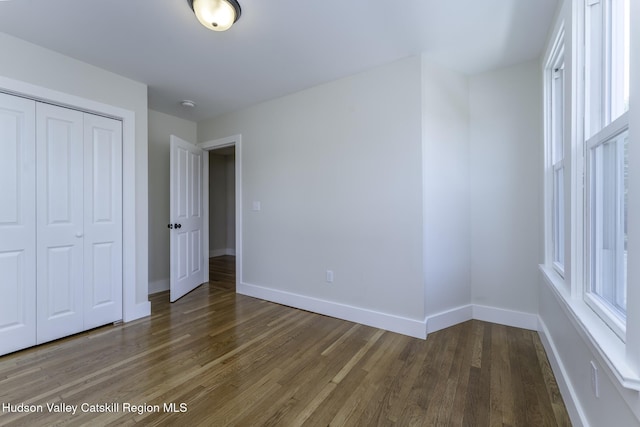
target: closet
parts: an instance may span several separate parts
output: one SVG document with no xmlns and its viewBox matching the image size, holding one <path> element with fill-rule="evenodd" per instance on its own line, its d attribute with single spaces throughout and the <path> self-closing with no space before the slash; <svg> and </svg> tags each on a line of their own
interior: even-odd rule
<svg viewBox="0 0 640 427">
<path fill-rule="evenodd" d="M 0 242 L 0 355 L 76 333 L 122 319 L 122 123 L 117 120 L 7 94 L 0 93 Z"/>
</svg>

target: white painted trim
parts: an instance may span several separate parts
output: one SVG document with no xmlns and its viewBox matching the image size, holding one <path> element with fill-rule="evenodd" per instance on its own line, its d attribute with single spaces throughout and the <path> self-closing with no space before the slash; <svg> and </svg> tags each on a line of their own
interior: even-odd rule
<svg viewBox="0 0 640 427">
<path fill-rule="evenodd" d="M 208 151 L 215 149 L 234 146 L 241 140 L 241 135 L 237 134 L 239 135 L 235 135 L 218 139 L 203 142 L 199 144 L 203 150 Z"/>
<path fill-rule="evenodd" d="M 539 327 L 537 315 L 498 308 L 476 305 L 466 305 L 442 312 L 429 317 L 423 321 L 411 319 L 335 302 L 328 301 L 256 285 L 238 282 L 236 289 L 237 293 L 345 320 L 363 324 L 418 338 L 425 339 L 428 334 L 473 319 L 519 328 L 537 331 Z"/>
<path fill-rule="evenodd" d="M 170 288 L 170 281 L 169 277 L 164 279 L 156 280 L 152 282 L 149 283 L 149 295 L 165 291 L 168 291 Z"/>
<path fill-rule="evenodd" d="M 473 305 L 473 319 L 494 323 L 502 325 L 537 331 L 538 329 L 538 318 L 537 314 L 534 314 L 498 308 L 479 305 Z"/>
<path fill-rule="evenodd" d="M 572 425 L 577 427 L 588 426 L 587 418 L 581 405 L 574 387 L 571 382 L 554 342 L 548 329 L 542 318 L 538 318 L 538 333 L 539 335 L 555 377 L 568 413 L 571 420 Z"/>
<path fill-rule="evenodd" d="M 417 320 L 361 308 L 278 290 L 250 284 L 238 282 L 236 289 L 237 293 L 316 313 L 362 324 L 422 339 L 426 339 L 426 326 L 425 321 Z"/>
<path fill-rule="evenodd" d="M 217 257 L 226 255 L 226 249 L 214 249 L 209 251 L 209 258 Z"/>
<path fill-rule="evenodd" d="M 242 177 L 242 136 L 238 134 L 232 136 L 203 142 L 198 144 L 204 151 L 210 151 L 214 149 L 235 146 L 235 197 L 236 207 L 235 211 L 236 247 L 232 255 L 236 256 L 236 283 L 242 283 L 242 235 L 243 225 L 242 220 L 243 216 Z M 209 249 L 209 177 L 208 156 L 204 156 L 203 179 L 203 188 L 204 192 L 203 201 L 204 226 L 203 253 L 208 253 Z M 205 261 L 205 277 L 209 278 L 209 263 Z"/>
<path fill-rule="evenodd" d="M 203 162 L 202 180 L 203 180 L 202 184 L 203 192 L 202 196 L 203 216 L 203 228 L 202 251 L 203 255 L 208 253 L 210 243 L 209 239 L 210 231 L 209 232 L 210 226 L 209 221 L 210 217 L 209 206 L 209 195 L 210 191 L 209 184 L 209 152 L 204 150 L 202 158 Z M 209 254 L 208 258 L 203 260 L 204 270 L 204 277 L 208 282 L 210 275 L 210 268 L 208 259 L 212 256 Z"/>
<path fill-rule="evenodd" d="M 428 335 L 429 334 L 473 319 L 473 306 L 469 304 L 438 313 L 427 318 L 426 323 Z"/>
<path fill-rule="evenodd" d="M 129 321 L 150 315 L 151 311 L 149 301 L 137 303 L 136 275 L 138 267 L 136 263 L 136 174 L 135 113 L 132 111 L 32 84 L 0 76 L 0 90 L 14 95 L 29 98 L 117 119 L 122 121 L 123 129 L 123 321 Z"/>
<path fill-rule="evenodd" d="M 209 258 L 217 257 L 222 256 L 228 255 L 229 256 L 235 256 L 236 254 L 235 250 L 231 248 L 226 248 L 222 249 L 213 249 L 209 250 Z"/>
<path fill-rule="evenodd" d="M 532 330 L 538 330 L 538 316 L 533 314 L 479 305 L 470 304 L 451 309 L 431 316 L 427 318 L 427 332 L 432 333 L 472 319 L 508 326 Z"/>
<path fill-rule="evenodd" d="M 236 286 L 237 293 L 301 309 L 398 333 L 418 338 L 425 339 L 428 334 L 473 319 L 519 328 L 537 331 L 539 327 L 537 315 L 498 308 L 470 304 L 442 312 L 429 317 L 424 320 L 416 320 L 344 304 L 251 284 L 238 282 Z"/>
</svg>

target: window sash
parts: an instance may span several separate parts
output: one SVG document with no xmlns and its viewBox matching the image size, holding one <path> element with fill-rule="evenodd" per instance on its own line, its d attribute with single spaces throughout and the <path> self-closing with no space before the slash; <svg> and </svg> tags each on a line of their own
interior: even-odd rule
<svg viewBox="0 0 640 427">
<path fill-rule="evenodd" d="M 625 331 L 627 286 L 626 263 L 626 200 L 627 180 L 628 114 L 624 115 L 587 142 L 587 238 L 586 275 L 587 281 L 585 300 L 598 315 L 624 340 Z"/>
<path fill-rule="evenodd" d="M 585 120 L 585 136 L 589 138 L 622 115 L 628 110 L 629 88 L 629 26 L 629 0 L 586 0 L 585 21 L 585 105 L 586 109 Z"/>
<path fill-rule="evenodd" d="M 608 0 L 586 0 L 585 19 L 585 103 L 586 110 L 585 117 L 585 136 L 588 137 L 594 134 L 604 126 L 603 120 L 606 115 L 605 111 L 606 109 L 604 93 L 605 79 L 604 71 L 606 68 L 604 62 L 605 55 L 604 48 L 605 44 L 604 5 Z"/>
</svg>

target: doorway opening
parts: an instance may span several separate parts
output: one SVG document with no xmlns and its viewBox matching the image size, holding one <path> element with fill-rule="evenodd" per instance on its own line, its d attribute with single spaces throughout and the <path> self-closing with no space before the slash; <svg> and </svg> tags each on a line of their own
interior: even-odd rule
<svg viewBox="0 0 640 427">
<path fill-rule="evenodd" d="M 236 255 L 235 224 L 235 145 L 218 148 L 208 151 L 209 161 L 209 275 L 208 279 L 211 285 L 229 290 L 235 291 L 235 259 Z"/>
<path fill-rule="evenodd" d="M 204 232 L 203 247 L 204 251 L 209 257 L 209 262 L 205 264 L 205 277 L 211 285 L 236 292 L 236 284 L 242 284 L 242 211 L 241 134 L 198 144 L 205 152 L 203 174 L 203 194 Z"/>
</svg>

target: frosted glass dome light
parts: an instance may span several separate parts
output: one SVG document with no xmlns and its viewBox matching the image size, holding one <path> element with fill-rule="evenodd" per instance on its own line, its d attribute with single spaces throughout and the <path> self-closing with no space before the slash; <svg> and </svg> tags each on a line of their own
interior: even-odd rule
<svg viewBox="0 0 640 427">
<path fill-rule="evenodd" d="M 239 3 L 234 0 L 187 0 L 194 13 L 201 24 L 209 29 L 216 31 L 224 31 L 230 28 L 239 18 L 241 13 L 241 9 Z"/>
</svg>

